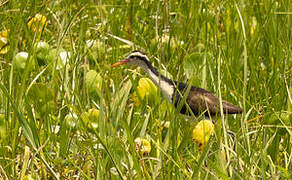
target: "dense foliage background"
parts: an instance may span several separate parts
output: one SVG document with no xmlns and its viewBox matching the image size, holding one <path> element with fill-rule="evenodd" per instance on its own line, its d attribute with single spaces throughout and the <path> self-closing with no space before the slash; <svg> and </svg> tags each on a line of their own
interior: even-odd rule
<svg viewBox="0 0 292 180">
<path fill-rule="evenodd" d="M 292 170 L 292 126 L 291 116 L 292 108 L 292 55 L 291 0 L 275 1 L 221 1 L 217 0 L 195 1 L 159 0 L 121 1 L 111 0 L 23 1 L 1 0 L 0 6 L 0 177 L 4 179 L 48 179 L 52 177 L 66 179 L 139 179 L 143 178 L 174 179 L 199 178 L 204 179 L 290 179 Z M 191 120 L 179 114 L 162 97 L 160 91 L 147 84 L 146 76 L 139 68 L 125 67 L 111 68 L 111 64 L 123 58 L 134 49 L 140 49 L 147 53 L 156 67 L 175 80 L 205 88 L 213 92 L 219 97 L 242 107 L 244 111 L 243 115 L 229 116 L 215 119 L 215 133 L 203 149 L 198 148 L 192 139 L 192 132 L 199 120 L 195 118 Z M 151 152 L 145 153 L 138 150 L 134 140 L 139 137 L 151 143 Z"/>
</svg>

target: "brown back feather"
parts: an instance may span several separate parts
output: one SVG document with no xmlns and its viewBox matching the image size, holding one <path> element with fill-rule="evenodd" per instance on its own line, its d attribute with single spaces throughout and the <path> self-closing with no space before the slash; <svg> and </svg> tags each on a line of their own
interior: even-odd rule
<svg viewBox="0 0 292 180">
<path fill-rule="evenodd" d="M 206 117 L 207 116 L 211 115 L 212 116 L 216 115 L 220 116 L 220 102 L 218 98 L 210 92 L 204 89 L 192 86 L 186 100 L 187 103 L 190 107 L 191 108 L 194 115 L 198 115 L 201 113 L 205 112 Z M 222 101 L 223 111 L 224 114 L 233 114 L 242 113 L 242 109 L 226 101 Z M 187 86 L 184 84 L 180 83 L 178 88 L 182 93 L 187 90 Z M 183 107 L 181 111 L 183 114 L 187 113 L 186 108 L 187 107 Z"/>
</svg>

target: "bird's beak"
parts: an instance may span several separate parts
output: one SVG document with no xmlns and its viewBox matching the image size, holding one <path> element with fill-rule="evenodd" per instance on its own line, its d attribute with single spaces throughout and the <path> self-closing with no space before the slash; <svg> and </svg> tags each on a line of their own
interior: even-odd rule
<svg viewBox="0 0 292 180">
<path fill-rule="evenodd" d="M 127 59 L 123 59 L 125 60 L 122 60 L 112 65 L 112 67 L 114 67 L 128 63 L 130 61 Z"/>
</svg>

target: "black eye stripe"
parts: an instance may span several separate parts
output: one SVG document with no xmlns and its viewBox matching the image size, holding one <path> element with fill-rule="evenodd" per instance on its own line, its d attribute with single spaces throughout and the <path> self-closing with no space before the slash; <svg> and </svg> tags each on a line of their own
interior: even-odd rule
<svg viewBox="0 0 292 180">
<path fill-rule="evenodd" d="M 147 60 L 145 57 L 136 55 L 133 55 L 129 57 L 129 58 L 133 59 L 131 58 L 135 59 L 133 58 L 139 59 L 144 61 L 148 61 Z"/>
<path fill-rule="evenodd" d="M 150 67 L 152 66 L 148 58 L 145 54 L 145 53 L 140 52 L 139 51 L 135 51 L 134 53 L 129 55 L 128 58 L 131 59 L 136 59 L 142 61 L 149 67 Z M 140 53 L 136 53 L 138 52 L 139 52 Z"/>
</svg>

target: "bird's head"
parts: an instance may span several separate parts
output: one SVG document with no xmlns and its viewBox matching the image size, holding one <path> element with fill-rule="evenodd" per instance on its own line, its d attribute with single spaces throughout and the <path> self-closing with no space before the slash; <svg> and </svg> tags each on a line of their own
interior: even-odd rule
<svg viewBox="0 0 292 180">
<path fill-rule="evenodd" d="M 134 50 L 136 51 L 131 52 L 125 59 L 121 60 L 118 62 L 112 65 L 112 67 L 114 67 L 125 64 L 130 65 L 135 65 L 143 68 L 144 67 L 149 66 L 147 65 L 151 63 L 150 62 L 147 56 L 144 52 L 138 50 Z"/>
</svg>

